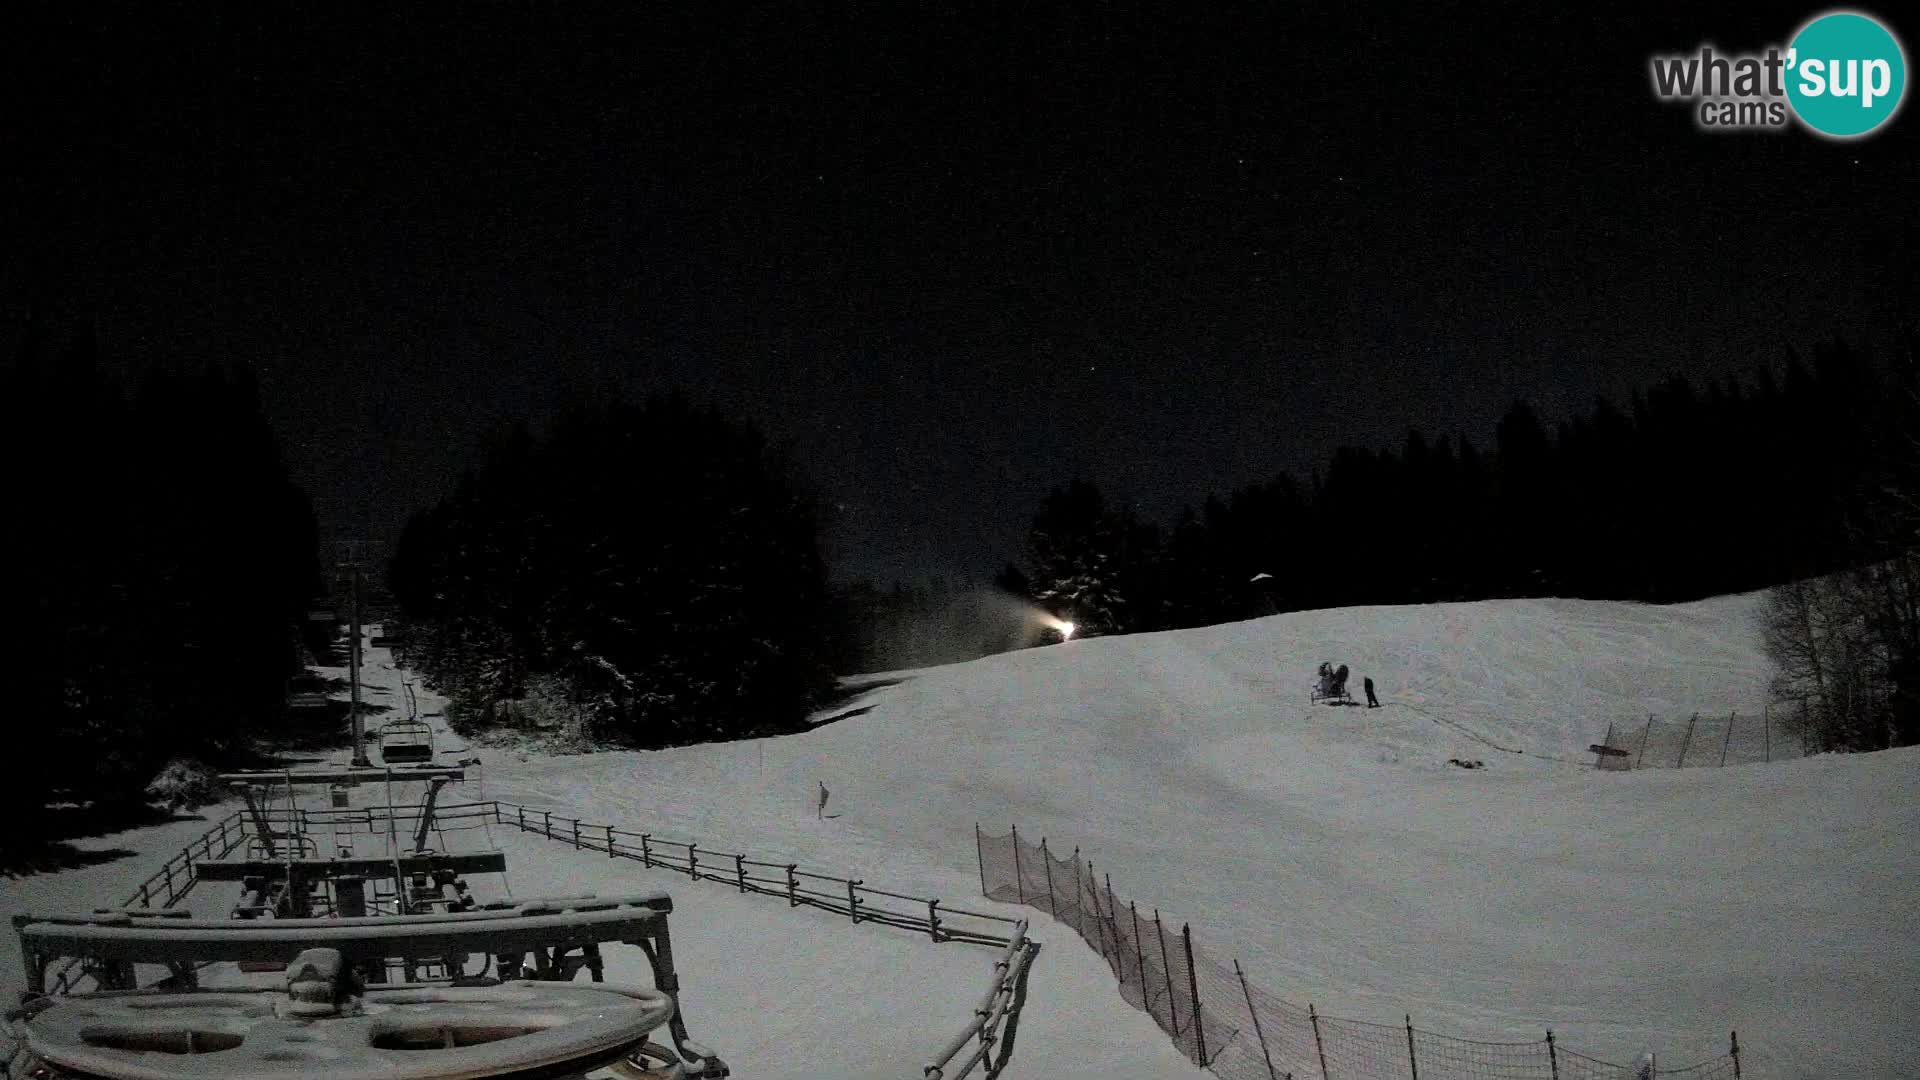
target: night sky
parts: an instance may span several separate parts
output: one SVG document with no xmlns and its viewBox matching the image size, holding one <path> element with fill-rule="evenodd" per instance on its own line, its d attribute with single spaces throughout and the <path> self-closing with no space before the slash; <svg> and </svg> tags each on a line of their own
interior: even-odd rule
<svg viewBox="0 0 1920 1080">
<path fill-rule="evenodd" d="M 1549 419 L 1669 373 L 1720 377 L 1838 334 L 1886 348 L 1920 296 L 1916 117 L 1911 104 L 1874 138 L 1839 144 L 1803 132 L 1707 134 L 1649 91 L 1649 53 L 1780 44 L 1819 7 L 1666 3 L 1371 14 L 1362 6 L 1022 4 L 480 4 L 348 14 L 331 3 L 9 9 L 0 306 L 10 349 L 30 309 L 96 334 L 115 366 L 248 362 L 326 536 L 385 535 L 448 491 L 489 428 L 580 400 L 677 386 L 766 430 L 834 512 L 831 552 L 838 577 L 981 579 L 1019 552 L 1026 521 L 1047 489 L 1079 475 L 1152 517 L 1288 468 L 1303 476 L 1342 444 L 1397 446 L 1409 424 L 1490 445 L 1493 423 L 1514 397 L 1529 397 Z"/>
</svg>

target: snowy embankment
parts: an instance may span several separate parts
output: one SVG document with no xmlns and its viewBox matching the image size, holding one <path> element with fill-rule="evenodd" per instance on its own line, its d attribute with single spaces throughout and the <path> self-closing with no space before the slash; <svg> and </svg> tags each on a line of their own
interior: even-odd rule
<svg viewBox="0 0 1920 1080">
<path fill-rule="evenodd" d="M 1342 1016 L 1393 1023 L 1409 1011 L 1420 1027 L 1474 1038 L 1536 1039 L 1550 1026 L 1565 1045 L 1619 1061 L 1649 1047 L 1674 1064 L 1717 1056 L 1737 1027 L 1747 1066 L 1766 1076 L 1905 1075 L 1920 1058 L 1910 1019 L 1920 1007 L 1920 911 L 1911 888 L 1920 860 L 1920 751 L 1709 769 L 1597 773 L 1584 750 L 1613 721 L 1651 713 L 1759 711 L 1767 672 L 1755 624 L 1755 596 L 1670 607 L 1565 601 L 1519 601 L 1307 612 L 1176 633 L 1085 640 L 924 671 L 835 709 L 873 708 L 799 736 L 667 751 L 558 758 L 498 756 L 485 771 L 494 794 L 721 847 L 778 856 L 952 899 L 977 894 L 972 823 L 1083 848 L 1122 892 L 1192 924 L 1202 947 L 1244 960 L 1251 979 L 1273 993 Z M 1387 707 L 1377 710 L 1309 705 L 1307 683 L 1323 658 L 1374 678 Z M 1036 969 L 1033 1001 L 1045 1008 L 1047 976 L 1084 945 L 1037 913 L 1034 933 L 1049 944 Z M 814 820 L 816 781 L 832 789 L 831 821 Z M 1525 755 L 1502 753 L 1429 716 L 1446 718 Z M 1451 757 L 1485 760 L 1479 771 L 1449 766 Z"/>
<path fill-rule="evenodd" d="M 1666 1065 L 1715 1057 L 1737 1027 L 1749 1077 L 1913 1076 L 1920 1050 L 1909 1021 L 1920 1008 L 1920 908 L 1911 889 L 1920 860 L 1920 751 L 1681 771 L 1594 772 L 1584 751 L 1613 719 L 1759 708 L 1765 685 L 1751 596 L 1673 607 L 1527 600 L 1308 612 L 1190 631 L 1081 641 L 918 672 L 831 710 L 845 717 L 798 736 L 653 752 L 560 757 L 489 751 L 463 795 L 508 800 L 867 879 L 869 884 L 965 903 L 978 894 L 972 823 L 1085 850 L 1123 893 L 1193 924 L 1197 944 L 1219 956 L 1240 956 L 1254 984 L 1323 1012 L 1477 1038 L 1535 1040 L 1550 1026 L 1564 1045 L 1617 1061 L 1653 1047 Z M 697 1033 L 751 1075 L 797 1075 L 854 1058 L 853 1075 L 892 1075 L 946 1041 L 985 984 L 988 950 L 927 943 L 887 928 L 842 925 L 828 915 L 502 834 L 516 891 L 669 889 Z M 1146 1017 L 1122 1003 L 1103 964 L 1068 930 L 1035 911 L 1041 952 L 1010 1076 L 1197 1076 Z M 1321 659 L 1375 679 L 1386 709 L 1310 706 L 1306 686 Z M 32 880 L 0 883 L 0 900 L 17 909 Z M 826 821 L 815 818 L 817 782 L 833 790 Z M 398 681 L 377 651 L 368 683 Z M 1471 772 L 1446 764 L 1453 756 L 1487 762 Z M 1474 735 L 1527 753 L 1495 752 Z"/>
</svg>

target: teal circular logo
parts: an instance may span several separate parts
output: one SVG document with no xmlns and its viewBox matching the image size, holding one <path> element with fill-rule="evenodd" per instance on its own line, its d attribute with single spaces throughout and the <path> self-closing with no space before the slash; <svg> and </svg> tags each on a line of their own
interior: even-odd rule
<svg viewBox="0 0 1920 1080">
<path fill-rule="evenodd" d="M 1839 139 L 1865 135 L 1887 121 L 1900 108 L 1905 82 L 1904 55 L 1898 42 L 1888 30 L 1872 17 L 1852 12 L 1833 12 L 1815 18 L 1800 30 L 1789 46 L 1786 94 L 1800 120 L 1819 134 Z"/>
</svg>

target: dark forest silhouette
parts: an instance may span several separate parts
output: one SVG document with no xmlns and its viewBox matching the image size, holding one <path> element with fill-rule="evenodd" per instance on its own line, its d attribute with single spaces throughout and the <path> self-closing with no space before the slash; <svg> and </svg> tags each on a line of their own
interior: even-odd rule
<svg viewBox="0 0 1920 1080">
<path fill-rule="evenodd" d="M 1913 704 L 1920 621 L 1902 616 L 1911 598 L 1915 462 L 1900 458 L 1916 427 L 1910 355 L 1879 363 L 1838 342 L 1739 380 L 1666 380 L 1618 407 L 1604 400 L 1552 428 L 1524 401 L 1509 408 L 1488 444 L 1412 430 L 1394 450 L 1343 449 L 1306 482 L 1286 475 L 1205 501 L 1166 526 L 1144 521 L 1080 481 L 1050 493 L 1034 518 L 1024 567 L 1007 566 L 995 589 L 1076 623 L 1084 634 L 1170 629 L 1306 608 L 1549 595 L 1668 603 L 1852 572 L 1847 594 L 1801 599 L 1800 611 L 1856 612 L 1873 624 L 1849 649 L 1872 660 L 1844 685 L 1846 726 L 1829 745 L 1860 748 L 1920 734 Z M 829 587 L 816 508 L 753 428 L 669 398 L 572 410 L 543 437 L 509 430 L 448 498 L 409 522 L 389 577 L 412 641 L 407 656 L 449 693 L 463 722 L 483 724 L 555 708 L 578 722 L 588 742 L 651 746 L 797 729 L 831 689 L 831 673 L 954 661 L 1031 642 L 1032 612 L 965 587 Z M 129 393 L 106 377 L 88 338 L 57 354 L 31 334 L 5 378 L 20 527 L 11 531 L 25 643 L 14 656 L 16 702 L 20 752 L 35 765 L 9 793 L 22 806 L 110 791 L 131 799 L 169 757 L 227 758 L 280 720 L 306 602 L 321 589 L 310 506 L 289 480 L 248 372 L 151 373 Z M 1831 664 L 1790 680 L 1802 696 L 1817 692 Z"/>
<path fill-rule="evenodd" d="M 451 497 L 409 521 L 390 569 L 390 583 L 411 640 L 405 657 L 450 696 L 450 719 L 463 726 L 556 719 L 571 721 L 583 742 L 654 746 L 797 728 L 832 683 L 826 617 L 827 580 L 813 507 L 754 430 L 665 396 L 636 407 L 622 404 L 574 410 L 543 439 L 517 428 L 497 440 L 485 464 L 465 478 Z"/>
<path fill-rule="evenodd" d="M 189 373 L 149 372 L 130 392 L 106 376 L 90 336 L 65 349 L 49 349 L 34 325 L 3 379 L 5 453 L 12 464 L 9 594 L 18 606 L 7 624 L 20 633 L 11 651 L 9 748 L 17 765 L 3 789 L 12 809 L 31 810 L 61 799 L 140 803 L 147 782 L 170 757 L 229 759 L 247 752 L 250 734 L 273 729 L 283 717 L 287 678 L 299 668 L 298 628 L 320 582 L 311 509 L 305 496 L 290 483 L 249 371 L 208 366 Z"/>
<path fill-rule="evenodd" d="M 1047 496 L 1034 520 L 1025 567 L 1009 567 L 1001 578 L 1090 633 L 1178 628 L 1285 611 L 1340 606 L 1547 596 L 1673 602 L 1756 589 L 1846 566 L 1859 544 L 1847 525 L 1849 501 L 1875 460 L 1874 432 L 1887 428 L 1888 373 L 1843 343 L 1815 349 L 1811 364 L 1789 355 L 1782 376 L 1762 366 L 1751 377 L 1696 384 L 1678 376 L 1635 395 L 1624 408 L 1605 400 L 1552 428 L 1524 401 L 1510 406 L 1485 449 L 1464 436 L 1410 432 L 1396 450 L 1345 448 L 1307 482 L 1283 475 L 1188 509 L 1164 529 L 1108 504 L 1091 484 L 1074 482 Z"/>
</svg>

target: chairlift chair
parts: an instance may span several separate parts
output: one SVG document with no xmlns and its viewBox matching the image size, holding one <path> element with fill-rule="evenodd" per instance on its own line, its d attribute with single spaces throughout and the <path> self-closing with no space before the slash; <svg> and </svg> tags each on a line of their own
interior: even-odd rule
<svg viewBox="0 0 1920 1080">
<path fill-rule="evenodd" d="M 424 721 L 415 719 L 393 721 L 383 726 L 380 735 L 380 751 L 382 759 L 386 764 L 412 764 L 432 762 L 435 756 L 432 727 Z"/>
</svg>

